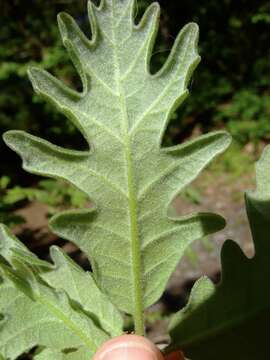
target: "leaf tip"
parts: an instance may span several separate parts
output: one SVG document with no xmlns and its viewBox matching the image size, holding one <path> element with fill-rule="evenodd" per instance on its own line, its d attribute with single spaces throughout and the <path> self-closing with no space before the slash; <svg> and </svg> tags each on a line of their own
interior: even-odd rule
<svg viewBox="0 0 270 360">
<path fill-rule="evenodd" d="M 14 143 L 16 140 L 17 136 L 20 131 L 14 130 L 10 130 L 6 132 L 5 132 L 2 137 L 5 144 L 12 149 L 14 149 Z"/>
<path fill-rule="evenodd" d="M 57 16 L 58 27 L 62 38 L 63 43 L 66 47 L 66 39 L 67 41 L 70 35 L 70 29 L 74 29 L 74 25 L 75 26 L 73 17 L 68 14 L 69 13 L 64 12 L 60 12 Z"/>
<path fill-rule="evenodd" d="M 183 28 L 183 31 L 189 31 L 196 35 L 200 34 L 199 33 L 199 27 L 197 23 L 193 22 L 191 22 L 187 23 Z"/>
<path fill-rule="evenodd" d="M 152 3 L 151 3 L 147 10 L 153 13 L 154 14 L 159 15 L 161 10 L 160 4 L 156 1 Z"/>
<path fill-rule="evenodd" d="M 42 76 L 46 73 L 44 70 L 37 67 L 30 67 L 27 69 L 27 73 L 30 81 L 31 81 L 34 91 L 38 94 L 42 93 L 41 92 L 40 88 L 40 84 L 42 80 Z"/>
<path fill-rule="evenodd" d="M 232 141 L 232 137 L 228 132 L 224 131 L 217 131 L 217 135 L 218 133 L 223 143 L 224 147 L 224 149 L 225 149 L 230 146 Z"/>
<path fill-rule="evenodd" d="M 62 34 L 62 38 L 65 33 L 66 35 L 66 24 L 69 19 L 69 15 L 65 12 L 61 12 L 57 14 L 57 21 L 60 32 Z"/>
<path fill-rule="evenodd" d="M 198 24 L 194 22 L 189 22 L 191 23 L 187 23 L 182 29 L 179 34 L 179 39 L 184 36 L 189 36 L 189 40 L 192 44 L 193 42 L 194 50 L 197 54 L 198 58 L 201 58 L 198 53 L 197 48 L 198 50 L 199 33 L 200 33 Z"/>
<path fill-rule="evenodd" d="M 30 66 L 27 70 L 28 75 L 30 79 L 34 77 L 43 70 L 39 68 L 34 66 Z"/>
<path fill-rule="evenodd" d="M 53 244 L 50 248 L 50 257 L 53 262 L 55 268 L 57 268 L 59 267 L 61 263 L 61 259 L 62 259 L 64 255 L 60 248 L 58 246 L 54 245 Z"/>
<path fill-rule="evenodd" d="M 154 25 L 153 28 L 153 34 L 156 34 L 156 32 L 158 28 L 158 24 L 159 22 L 161 9 L 159 3 L 155 2 L 149 5 L 145 11 L 141 19 L 137 25 L 135 26 L 137 29 L 141 29 L 150 24 Z M 152 39 L 154 40 L 155 36 L 152 35 Z"/>
</svg>

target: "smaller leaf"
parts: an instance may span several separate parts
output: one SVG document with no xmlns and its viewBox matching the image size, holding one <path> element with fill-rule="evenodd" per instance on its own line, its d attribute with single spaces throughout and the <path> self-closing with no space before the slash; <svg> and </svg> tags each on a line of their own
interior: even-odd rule
<svg viewBox="0 0 270 360">
<path fill-rule="evenodd" d="M 34 356 L 34 360 L 89 360 L 93 359 L 87 348 L 83 347 L 79 349 L 68 349 L 65 351 L 58 351 L 50 349 L 45 349 L 41 351 L 41 352 Z"/>
<path fill-rule="evenodd" d="M 43 311 L 49 314 L 62 324 L 72 333 L 73 338 L 77 338 L 77 345 L 83 345 L 89 348 L 89 352 L 95 352 L 97 349 L 108 337 L 104 332 L 97 327 L 91 318 L 86 316 L 80 308 L 72 303 L 64 291 L 57 290 L 52 288 L 47 284 L 26 265 L 16 260 L 16 270 L 3 264 L 0 265 L 2 273 L 22 292 L 32 300 L 43 307 Z M 59 334 L 55 334 L 55 336 L 59 336 Z"/>
<path fill-rule="evenodd" d="M 26 246 L 21 243 L 11 232 L 5 225 L 1 224 L 0 225 L 0 253 L 3 258 L 8 262 L 10 262 L 13 254 L 11 249 L 19 249 L 26 252 L 30 253 L 26 247 Z"/>
<path fill-rule="evenodd" d="M 122 317 L 114 305 L 110 303 L 106 295 L 101 292 L 97 286 L 92 276 L 89 272 L 85 272 L 57 247 L 51 247 L 51 256 L 55 264 L 55 269 L 43 275 L 43 276 L 50 285 L 58 289 L 63 288 L 69 295 L 72 299 L 79 302 L 86 312 L 97 318 L 102 328 L 112 336 L 116 336 L 122 334 L 123 322 Z"/>
<path fill-rule="evenodd" d="M 0 225 L 0 245 L 2 282 L 0 282 L 0 314 L 3 314 L 0 329 L 0 354 L 11 359 L 15 359 L 24 352 L 37 345 L 45 347 L 46 354 L 47 347 L 53 353 L 59 353 L 60 358 L 67 359 L 90 359 L 90 355 L 94 353 L 98 346 L 108 338 L 108 334 L 115 336 L 122 333 L 122 318 L 118 311 L 100 291 L 92 278 L 91 273 L 85 272 L 61 251 L 55 247 L 51 250 L 54 265 L 41 260 L 34 255 L 22 244 L 15 238 L 5 226 Z M 68 348 L 74 351 L 65 352 Z"/>
<path fill-rule="evenodd" d="M 25 352 L 37 345 L 46 346 L 60 350 L 71 346 L 78 347 L 78 341 L 68 329 L 49 312 L 45 310 L 41 304 L 32 300 L 16 287 L 6 276 L 0 287 L 0 312 L 3 318 L 0 328 L 0 354 L 6 359 L 16 359 Z"/>
</svg>

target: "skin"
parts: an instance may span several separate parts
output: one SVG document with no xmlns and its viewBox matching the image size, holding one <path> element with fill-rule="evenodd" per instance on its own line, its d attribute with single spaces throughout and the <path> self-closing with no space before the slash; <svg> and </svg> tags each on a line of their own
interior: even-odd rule
<svg viewBox="0 0 270 360">
<path fill-rule="evenodd" d="M 102 345 L 101 347 L 94 356 L 93 360 L 184 360 L 184 358 L 180 352 L 169 354 L 165 358 L 158 348 L 150 341 L 144 337 L 135 335 L 123 335 L 118 337 L 111 339 Z"/>
</svg>

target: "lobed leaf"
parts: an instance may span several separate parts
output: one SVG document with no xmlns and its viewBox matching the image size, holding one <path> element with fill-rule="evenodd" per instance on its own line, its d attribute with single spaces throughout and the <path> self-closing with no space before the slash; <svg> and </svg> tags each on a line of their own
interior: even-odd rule
<svg viewBox="0 0 270 360">
<path fill-rule="evenodd" d="M 57 293 L 58 297 L 51 299 L 53 302 L 48 302 L 47 295 L 43 294 L 42 299 L 38 298 L 34 301 L 23 293 L 21 289 L 24 283 L 18 284 L 21 279 L 16 279 L 16 286 L 21 286 L 19 291 L 12 282 L 7 280 L 1 285 L 0 310 L 4 317 L 1 326 L 0 353 L 6 359 L 16 359 L 22 354 L 38 344 L 44 346 L 60 350 L 72 347 L 76 348 L 87 342 L 86 346 L 90 357 L 96 350 L 96 345 L 92 344 L 91 338 L 86 338 L 85 333 L 90 330 L 87 322 L 91 320 L 85 317 L 83 322 L 83 316 L 68 306 L 67 299 L 63 298 Z M 101 337 L 94 331 L 97 341 L 103 342 L 105 338 L 105 334 Z M 9 273 L 10 277 L 14 277 L 15 273 Z"/>
<path fill-rule="evenodd" d="M 255 252 L 254 257 L 250 259 L 245 256 L 239 246 L 234 242 L 229 240 L 224 244 L 221 255 L 222 263 L 222 280 L 216 288 L 208 278 L 201 278 L 194 286 L 187 306 L 175 315 L 170 325 L 170 331 L 172 339 L 172 343 L 169 349 L 183 348 L 187 356 L 195 360 L 210 360 L 214 359 L 227 360 L 245 360 L 260 359 L 265 360 L 269 358 L 268 337 L 268 329 L 270 318 L 270 287 L 269 283 L 270 271 L 269 261 L 270 247 L 269 235 L 270 223 L 270 149 L 268 145 L 256 166 L 257 182 L 257 187 L 255 191 L 246 193 L 246 200 L 247 212 L 254 242 Z"/>
<path fill-rule="evenodd" d="M 167 281 L 186 248 L 192 241 L 223 228 L 225 220 L 214 214 L 200 214 L 174 219 L 168 217 L 167 209 L 174 197 L 199 174 L 202 169 L 217 155 L 226 149 L 231 139 L 225 132 L 218 132 L 203 136 L 186 144 L 170 148 L 161 148 L 162 138 L 171 114 L 184 100 L 188 93 L 187 86 L 190 78 L 200 59 L 197 52 L 198 26 L 192 23 L 185 26 L 180 33 L 164 66 L 155 74 L 150 73 L 149 66 L 158 25 L 159 5 L 155 2 L 148 8 L 138 25 L 134 24 L 134 0 L 103 0 L 98 8 L 89 1 L 89 16 L 92 28 L 92 40 L 87 39 L 70 16 L 62 13 L 58 18 L 59 26 L 63 41 L 82 79 L 83 90 L 80 94 L 68 88 L 45 71 L 34 68 L 30 70 L 29 75 L 36 92 L 52 103 L 74 123 L 83 134 L 89 145 L 89 151 L 83 152 L 67 150 L 20 131 L 9 131 L 4 136 L 4 141 L 22 157 L 24 169 L 36 174 L 65 179 L 87 194 L 95 205 L 95 209 L 63 213 L 52 219 L 51 226 L 54 232 L 76 243 L 89 257 L 97 284 L 120 309 L 134 316 L 137 333 L 143 333 L 142 311 L 161 296 Z"/>
<path fill-rule="evenodd" d="M 92 318 L 95 318 L 101 328 L 112 337 L 115 336 L 121 335 L 123 330 L 123 320 L 121 315 L 114 306 L 109 301 L 106 295 L 99 290 L 90 272 L 85 272 L 77 265 L 60 249 L 55 246 L 51 248 L 51 257 L 55 265 L 55 269 L 44 274 L 43 277 L 50 285 L 58 289 L 63 288 L 74 301 L 78 302 L 87 313 L 91 315 Z"/>
<path fill-rule="evenodd" d="M 111 336 L 122 334 L 122 318 L 116 309 L 100 291 L 92 278 L 90 273 L 86 273 L 75 264 L 62 251 L 55 247 L 52 248 L 52 257 L 54 261 L 54 266 L 39 259 L 28 251 L 2 224 L 0 230 L 0 253 L 2 257 L 0 265 L 3 281 L 0 285 L 0 311 L 3 315 L 2 325 L 0 327 L 0 352 L 6 359 L 15 359 L 24 352 L 37 345 L 46 347 L 50 351 L 58 353 L 64 358 L 75 359 L 79 357 L 84 358 L 90 357 L 103 342 Z M 68 357 L 65 352 L 69 349 L 74 349 L 67 352 Z"/>
</svg>

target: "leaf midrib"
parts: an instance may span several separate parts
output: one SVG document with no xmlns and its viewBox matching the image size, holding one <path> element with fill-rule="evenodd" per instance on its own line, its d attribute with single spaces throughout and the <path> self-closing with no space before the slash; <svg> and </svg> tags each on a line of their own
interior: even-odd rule
<svg viewBox="0 0 270 360">
<path fill-rule="evenodd" d="M 81 328 L 79 327 L 65 315 L 62 311 L 57 308 L 53 302 L 51 302 L 44 297 L 37 293 L 35 295 L 35 301 L 36 301 L 44 306 L 45 306 L 50 313 L 58 319 L 69 329 L 81 339 L 81 340 L 91 352 L 95 352 L 97 348 L 96 344 L 88 337 L 84 334 Z M 5 271 L 6 271 L 9 278 L 16 283 L 19 279 L 21 282 L 21 278 L 11 271 L 9 271 L 8 267 L 5 267 Z"/>
<path fill-rule="evenodd" d="M 131 265 L 133 280 L 133 293 L 134 305 L 133 314 L 135 325 L 135 332 L 139 335 L 144 335 L 143 310 L 142 277 L 142 269 L 140 249 L 140 244 L 138 226 L 137 197 L 135 187 L 131 148 L 129 131 L 128 127 L 129 125 L 126 100 L 125 93 L 121 81 L 119 56 L 117 47 L 114 22 L 115 18 L 115 1 L 113 0 L 112 5 L 111 21 L 113 44 L 113 48 L 115 63 L 115 82 L 117 86 L 119 95 L 119 107 L 121 112 L 122 130 L 122 134 L 124 141 L 124 145 L 123 145 L 126 161 L 126 171 L 128 195 L 128 201 L 130 224 L 131 254 Z"/>
<path fill-rule="evenodd" d="M 81 328 L 79 327 L 72 321 L 61 311 L 52 303 L 46 299 L 46 298 L 39 295 L 36 295 L 36 297 L 37 301 L 44 305 L 53 315 L 61 321 L 62 321 L 64 325 L 68 328 L 81 339 L 81 340 L 91 352 L 95 352 L 97 348 L 97 346 L 91 341 L 89 337 L 84 335 Z"/>
</svg>

